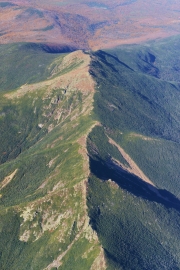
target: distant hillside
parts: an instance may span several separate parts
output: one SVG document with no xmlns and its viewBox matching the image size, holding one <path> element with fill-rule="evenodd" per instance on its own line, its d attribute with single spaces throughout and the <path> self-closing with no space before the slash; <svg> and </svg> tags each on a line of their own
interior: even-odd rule
<svg viewBox="0 0 180 270">
<path fill-rule="evenodd" d="M 180 31 L 179 16 L 179 1 L 156 0 L 152 1 L 130 0 L 97 0 L 94 1 L 90 0 L 77 1 L 67 0 L 54 0 L 50 1 L 44 0 L 14 0 L 8 1 L 0 0 L 0 16 L 1 20 L 0 39 L 0 44 L 5 44 L 9 43 L 22 42 L 62 43 L 74 46 L 79 49 L 89 49 L 94 50 L 113 47 L 124 44 L 138 44 L 146 41 L 178 35 Z"/>
<path fill-rule="evenodd" d="M 24 84 L 29 83 L 33 83 L 41 81 L 47 79 L 50 75 L 55 65 L 53 62 L 57 57 L 62 58 L 62 53 L 67 53 L 71 52 L 75 50 L 75 48 L 59 44 L 27 43 L 17 43 L 19 44 L 0 45 L 0 55 L 1 59 L 0 74 L 0 91 L 17 88 Z"/>
</svg>

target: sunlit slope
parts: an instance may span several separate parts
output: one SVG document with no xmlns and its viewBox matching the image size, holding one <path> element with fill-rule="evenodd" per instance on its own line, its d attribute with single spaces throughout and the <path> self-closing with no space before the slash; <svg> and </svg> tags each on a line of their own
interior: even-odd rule
<svg viewBox="0 0 180 270">
<path fill-rule="evenodd" d="M 178 83 L 173 83 L 159 78 L 158 74 L 165 74 L 162 65 L 157 68 L 154 64 L 155 60 L 152 53 L 154 47 L 135 47 L 128 50 L 121 48 L 107 52 L 99 51 L 92 55 L 91 73 L 97 84 L 94 107 L 95 112 L 101 125 L 94 128 L 88 137 L 87 143 L 90 160 L 90 166 L 91 174 L 89 178 L 87 203 L 92 226 L 97 233 L 106 254 L 108 269 L 180 269 L 179 243 L 180 237 L 179 229 L 180 225 L 180 184 L 179 179 L 180 171 L 179 167 L 180 145 L 180 124 L 179 120 L 180 110 L 180 89 Z M 156 61 L 164 58 L 159 44 L 159 52 Z"/>
<path fill-rule="evenodd" d="M 63 53 L 67 53 L 75 50 L 71 47 L 49 44 L 38 43 L 40 44 L 32 43 L 16 43 L 14 44 L 4 45 L 0 45 L 0 56 L 1 60 L 0 73 L 0 91 L 17 88 L 24 84 L 38 82 L 47 79 L 51 73 L 54 67 L 54 60 L 59 57 L 59 61 L 63 57 Z"/>
<path fill-rule="evenodd" d="M 105 267 L 104 257 L 96 233 L 90 228 L 86 208 L 86 181 L 89 174 L 89 167 L 86 149 L 86 137 L 95 123 L 92 116 L 94 88 L 94 83 L 89 73 L 90 57 L 79 50 L 67 55 L 57 55 L 50 65 L 45 68 L 50 70 L 48 79 L 35 84 L 26 84 L 15 90 L 1 93 L 1 134 L 0 197 L 0 269 L 98 269 L 99 264 Z"/>
<path fill-rule="evenodd" d="M 106 269 L 159 269 L 180 269 L 180 236 L 179 232 L 180 224 L 180 186 L 179 181 L 180 127 L 180 90 L 178 82 L 173 82 L 167 77 L 163 67 L 170 54 L 163 57 L 164 49 L 158 44 L 115 49 L 110 51 L 85 52 L 77 51 L 67 54 L 52 54 L 51 47 L 33 44 L 20 44 L 18 58 L 22 55 L 22 62 L 9 85 L 8 72 L 12 73 L 16 60 L 2 72 L 1 78 L 6 78 L 0 92 L 1 159 L 0 168 L 0 269 L 38 269 L 89 269 L 93 270 Z M 39 78 L 37 74 L 37 69 L 43 58 L 47 60 Z M 33 61 L 27 71 L 24 67 L 26 54 Z M 169 74 L 173 74 L 173 69 L 169 68 Z M 166 43 L 166 49 L 172 47 Z M 12 51 L 17 47 L 13 44 Z M 21 77 L 24 70 L 25 78 Z M 17 87 L 10 87 L 11 83 Z"/>
</svg>

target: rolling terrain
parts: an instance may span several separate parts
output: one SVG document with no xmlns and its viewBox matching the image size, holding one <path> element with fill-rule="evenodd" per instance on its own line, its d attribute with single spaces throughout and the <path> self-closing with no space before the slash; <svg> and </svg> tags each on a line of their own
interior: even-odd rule
<svg viewBox="0 0 180 270">
<path fill-rule="evenodd" d="M 178 35 L 180 31 L 180 9 L 178 0 L 174 1 L 165 0 L 149 2 L 141 0 L 115 0 L 109 1 L 105 0 L 93 1 L 89 0 L 81 1 L 74 1 L 70 0 L 66 1 L 54 0 L 50 2 L 45 0 L 20 1 L 18 0 L 4 1 L 0 0 L 0 44 L 16 42 L 31 42 L 52 43 L 77 47 L 79 49 L 90 49 L 94 50 L 112 47 L 122 44 L 129 44 L 171 36 Z"/>
</svg>

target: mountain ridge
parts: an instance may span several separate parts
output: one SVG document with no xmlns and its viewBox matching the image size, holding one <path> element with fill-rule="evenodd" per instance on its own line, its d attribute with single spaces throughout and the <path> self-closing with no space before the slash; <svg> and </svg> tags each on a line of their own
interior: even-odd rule
<svg viewBox="0 0 180 270">
<path fill-rule="evenodd" d="M 79 50 L 63 57 L 57 55 L 55 69 L 51 69 L 54 78 L 35 84 L 26 85 L 6 94 L 2 92 L 1 96 L 9 100 L 19 109 L 29 103 L 33 114 L 38 115 L 38 121 L 32 123 L 37 126 L 31 136 L 28 132 L 28 135 L 25 140 L 31 142 L 18 154 L 1 164 L 1 224 L 7 224 L 6 217 L 11 217 L 11 223 L 15 225 L 17 219 L 17 231 L 14 231 L 14 238 L 6 233 L 6 227 L 1 227 L 1 268 L 22 269 L 32 268 L 41 269 L 49 269 L 62 266 L 66 269 L 72 265 L 78 269 L 88 262 L 89 268 L 95 269 L 98 264 L 105 268 L 104 257 L 95 232 L 92 231 L 87 214 L 86 199 L 86 188 L 88 172 L 88 159 L 84 150 L 88 132 L 96 123 L 91 116 L 94 88 L 94 84 L 88 72 L 90 57 Z M 15 244 L 14 251 L 7 260 L 7 253 L 3 246 L 8 247 L 9 236 Z M 87 260 L 86 252 L 90 256 Z M 3 117 L 7 117 L 8 111 Z M 72 82 L 68 81 L 71 76 Z M 79 251 L 75 254 L 77 247 Z M 45 259 L 44 254 L 47 254 Z"/>
<path fill-rule="evenodd" d="M 157 54 L 156 44 L 150 48 L 139 47 L 127 48 L 129 52 L 121 46 L 110 51 L 84 52 L 79 50 L 64 54 L 43 52 L 37 63 L 36 68 L 48 54 L 48 59 L 38 82 L 29 83 L 24 81 L 15 88 L 5 90 L 6 84 L 2 83 L 0 95 L 1 99 L 1 112 L 0 121 L 3 128 L 1 150 L 2 156 L 0 168 L 0 213 L 1 217 L 0 228 L 0 268 L 5 269 L 79 269 L 109 269 L 179 269 L 179 226 L 180 222 L 178 180 L 180 147 L 178 134 L 179 128 L 179 88 L 178 83 L 159 78 L 149 70 L 162 56 Z M 26 55 L 31 57 L 33 49 L 38 55 L 42 52 L 31 44 L 27 48 Z M 24 47 L 20 45 L 18 51 L 20 55 L 24 53 Z M 17 47 L 6 45 L 8 49 L 16 52 Z M 1 75 L 2 82 L 8 72 L 7 68 Z M 158 65 L 159 74 L 163 74 L 163 65 Z M 16 76 L 21 78 L 21 68 Z M 150 179 L 154 185 L 143 180 Z M 17 81 L 14 76 L 11 84 Z M 36 63 L 36 59 L 32 57 L 32 62 Z M 150 55 L 155 55 L 155 59 Z"/>
</svg>

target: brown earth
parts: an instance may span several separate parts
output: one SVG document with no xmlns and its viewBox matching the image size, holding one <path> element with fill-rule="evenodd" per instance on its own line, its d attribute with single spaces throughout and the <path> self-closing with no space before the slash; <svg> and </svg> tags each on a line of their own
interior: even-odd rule
<svg viewBox="0 0 180 270">
<path fill-rule="evenodd" d="M 152 186 L 156 186 L 154 184 L 143 172 L 132 159 L 124 150 L 124 149 L 113 140 L 110 137 L 109 139 L 109 143 L 111 143 L 111 144 L 116 146 L 121 154 L 122 154 L 123 158 L 128 162 L 129 166 L 130 167 L 125 167 L 124 165 L 120 164 L 123 168 L 124 169 L 132 174 L 136 175 L 137 176 L 144 181 L 152 185 Z"/>
<path fill-rule="evenodd" d="M 81 49 L 98 49 L 111 47 L 122 44 L 140 43 L 140 42 L 180 34 L 180 6 L 178 0 L 171 1 L 165 0 L 143 1 L 145 0 L 113 0 L 109 1 L 105 0 L 93 1 L 88 0 L 80 1 L 60 0 L 62 1 L 52 0 L 50 3 L 46 0 L 19 1 L 15 0 L 8 1 L 14 5 L 2 7 L 3 1 L 0 0 L 0 44 L 6 43 L 23 41 L 30 42 L 50 42 L 56 44 L 68 44 Z"/>
<path fill-rule="evenodd" d="M 64 262 L 65 258 L 78 242 L 84 241 L 84 239 L 88 240 L 89 244 L 87 249 L 83 250 L 82 255 L 83 260 L 92 254 L 94 248 L 98 254 L 94 255 L 91 270 L 102 269 L 106 269 L 106 264 L 103 250 L 100 245 L 96 232 L 92 230 L 87 213 L 86 196 L 87 181 L 89 173 L 89 161 L 86 149 L 86 139 L 88 134 L 97 123 L 91 119 L 88 126 L 78 139 L 72 142 L 64 152 L 71 151 L 71 147 L 74 143 L 79 145 L 79 150 L 77 154 L 77 162 L 82 159 L 82 169 L 79 174 L 73 187 L 66 184 L 66 177 L 64 180 L 61 164 L 55 164 L 60 152 L 45 165 L 49 167 L 55 166 L 53 173 L 49 175 L 39 187 L 37 191 L 44 188 L 48 188 L 49 183 L 51 186 L 46 195 L 30 202 L 22 206 L 17 206 L 17 210 L 20 214 L 21 220 L 20 232 L 19 237 L 20 241 L 27 242 L 32 238 L 36 241 L 42 237 L 44 233 L 49 233 L 54 234 L 54 239 L 61 243 L 65 243 L 67 236 L 71 234 L 75 220 L 77 224 L 77 231 L 75 237 L 64 251 L 60 249 L 56 257 L 52 257 L 52 261 L 43 269 L 59 268 Z M 93 109 L 93 98 L 95 90 L 95 84 L 89 72 L 89 67 L 91 59 L 89 55 L 79 50 L 66 55 L 63 59 L 61 57 L 56 60 L 56 65 L 52 72 L 51 77 L 46 81 L 40 83 L 29 85 L 23 85 L 20 89 L 10 93 L 6 97 L 15 99 L 19 98 L 23 95 L 41 88 L 45 89 L 43 98 L 45 99 L 52 91 L 58 87 L 66 89 L 66 96 L 75 91 L 82 91 L 83 101 L 81 111 L 78 106 L 68 112 L 65 117 L 70 116 L 71 122 L 64 123 L 63 128 L 72 127 L 77 123 L 76 118 L 81 115 L 85 116 L 90 114 Z M 53 140 L 48 147 L 55 148 L 59 145 L 59 140 L 62 144 L 63 137 Z M 15 171 L 3 180 L 3 185 L 9 183 L 15 175 Z M 36 218 L 37 214 L 42 217 L 37 222 Z M 57 200 L 59 203 L 56 209 Z M 58 113 L 59 108 L 54 114 Z M 54 102 L 54 98 L 50 102 Z"/>
</svg>

